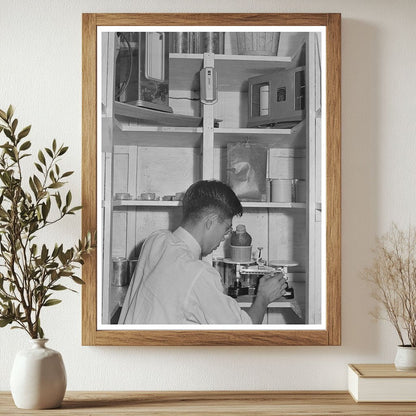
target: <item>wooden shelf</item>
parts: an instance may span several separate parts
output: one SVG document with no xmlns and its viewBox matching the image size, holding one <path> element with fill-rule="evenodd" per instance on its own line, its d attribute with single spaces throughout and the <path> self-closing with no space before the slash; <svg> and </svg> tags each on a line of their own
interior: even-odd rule
<svg viewBox="0 0 416 416">
<path fill-rule="evenodd" d="M 136 200 L 114 200 L 113 205 L 115 207 L 157 207 L 177 207 L 182 205 L 182 201 L 160 201 L 152 200 L 154 201 Z M 288 203 L 266 202 L 242 202 L 242 207 L 250 209 L 250 208 L 259 209 L 302 209 L 306 208 L 306 203 Z"/>
<path fill-rule="evenodd" d="M 293 57 L 267 56 L 231 55 L 216 54 L 214 58 L 218 76 L 218 87 L 220 91 L 247 91 L 247 80 L 251 77 L 268 73 L 281 69 L 289 68 L 294 61 Z M 203 54 L 183 54 L 171 53 L 169 56 L 170 74 L 175 74 L 170 76 L 170 90 L 182 90 L 199 91 L 199 72 L 203 66 Z"/>
<path fill-rule="evenodd" d="M 182 205 L 182 201 L 160 201 L 130 200 L 114 200 L 113 205 L 115 207 L 177 207 Z"/>
<path fill-rule="evenodd" d="M 125 120 L 116 120 L 115 124 L 119 131 L 115 138 L 115 144 L 120 145 L 137 145 L 151 147 L 200 147 L 202 142 L 203 128 L 199 127 L 150 126 L 138 124 Z M 263 144 L 269 147 L 288 148 L 305 148 L 305 142 L 303 133 L 305 124 L 306 123 L 302 122 L 290 129 L 266 129 L 244 128 L 214 128 L 214 147 L 226 147 L 228 143 L 234 143 L 246 140 Z"/>
<path fill-rule="evenodd" d="M 114 143 L 117 145 L 138 145 L 146 147 L 189 147 L 196 148 L 201 147 L 203 130 L 202 127 L 183 127 L 161 126 L 143 126 L 122 121 L 116 120 L 115 125 L 119 131 L 115 138 Z"/>
<path fill-rule="evenodd" d="M 302 415 L 306 416 L 311 415 L 382 416 L 393 415 L 397 416 L 414 414 L 415 408 L 415 403 L 355 403 L 351 396 L 345 391 L 168 391 L 118 391 L 114 392 L 92 391 L 77 392 L 68 391 L 65 395 L 61 408 L 43 411 L 37 410 L 25 410 L 16 408 L 10 392 L 0 392 L 0 414 L 9 415 L 34 415 L 45 414 L 49 416 L 67 415 L 76 416 L 90 416 L 107 414 L 120 416 L 135 415 L 166 415 L 173 416 L 196 415 L 255 415 L 259 416 L 274 415 Z"/>
<path fill-rule="evenodd" d="M 290 148 L 305 148 L 305 129 L 306 123 L 303 121 L 291 128 L 278 128 L 274 129 L 260 128 L 214 128 L 214 147 L 226 147 L 228 143 L 233 143 L 240 142 L 245 140 L 252 141 L 263 144 L 269 147 Z"/>
<path fill-rule="evenodd" d="M 289 202 L 285 203 L 281 202 L 242 202 L 242 206 L 246 208 L 256 208 L 273 209 L 285 209 L 294 208 L 301 209 L 306 208 L 306 203 L 294 202 Z"/>
<path fill-rule="evenodd" d="M 202 134 L 203 130 L 202 127 L 185 127 L 163 126 L 144 126 L 137 124 L 127 123 L 120 121 L 116 121 L 116 125 L 121 131 L 128 132 L 151 132 L 164 134 L 166 133 L 195 134 L 193 133 Z"/>
<path fill-rule="evenodd" d="M 202 117 L 186 115 L 155 110 L 126 103 L 122 103 L 118 101 L 114 101 L 114 111 L 116 116 L 123 116 L 142 121 L 143 124 L 148 123 L 148 125 L 158 125 L 180 127 L 199 127 L 202 123 Z"/>
</svg>

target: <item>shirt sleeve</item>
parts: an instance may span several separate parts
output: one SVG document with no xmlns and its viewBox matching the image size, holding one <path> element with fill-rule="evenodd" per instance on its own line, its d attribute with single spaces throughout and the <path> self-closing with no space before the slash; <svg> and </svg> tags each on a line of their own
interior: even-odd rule
<svg viewBox="0 0 416 416">
<path fill-rule="evenodd" d="M 209 266 L 205 266 L 194 280 L 185 300 L 185 315 L 189 323 L 206 324 L 252 324 L 252 320 L 246 312 L 241 309 L 236 300 L 224 293 L 220 274 L 214 269 Z"/>
</svg>

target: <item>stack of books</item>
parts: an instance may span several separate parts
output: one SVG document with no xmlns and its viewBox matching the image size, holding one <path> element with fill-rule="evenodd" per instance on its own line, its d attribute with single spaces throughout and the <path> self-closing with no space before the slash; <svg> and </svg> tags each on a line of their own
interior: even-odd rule
<svg viewBox="0 0 416 416">
<path fill-rule="evenodd" d="M 416 371 L 398 371 L 393 364 L 348 364 L 348 388 L 350 393 L 356 402 L 416 402 Z"/>
</svg>

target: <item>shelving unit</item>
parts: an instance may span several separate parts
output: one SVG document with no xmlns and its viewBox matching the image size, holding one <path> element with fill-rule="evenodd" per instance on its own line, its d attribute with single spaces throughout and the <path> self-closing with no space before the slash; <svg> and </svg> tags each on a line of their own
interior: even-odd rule
<svg viewBox="0 0 416 416">
<path fill-rule="evenodd" d="M 136 200 L 132 199 L 130 200 L 114 200 L 113 205 L 115 207 L 170 207 L 174 207 L 183 206 L 181 201 L 140 200 Z M 242 202 L 243 209 L 244 208 L 275 209 L 306 209 L 306 203 L 287 202 Z"/>
<path fill-rule="evenodd" d="M 182 201 L 146 200 L 135 199 L 143 192 L 153 192 L 159 197 L 185 191 L 190 184 L 201 179 L 218 179 L 226 182 L 225 160 L 227 144 L 242 142 L 260 143 L 270 149 L 293 149 L 295 156 L 285 153 L 281 165 L 277 158 L 269 161 L 268 171 L 289 176 L 300 173 L 308 183 L 306 202 L 243 202 L 244 216 L 234 221 L 234 225 L 243 222 L 253 237 L 253 246 L 264 246 L 266 259 L 281 258 L 296 258 L 300 264 L 292 274 L 301 288 L 302 306 L 306 323 L 317 323 L 321 318 L 317 304 L 320 298 L 317 263 L 319 255 L 317 239 L 320 227 L 314 220 L 322 210 L 317 177 L 319 173 L 314 157 L 316 121 L 320 114 L 315 105 L 316 91 L 311 80 L 317 67 L 312 58 L 314 37 L 309 36 L 291 57 L 170 53 L 169 58 L 169 95 L 173 113 L 164 113 L 108 99 L 105 108 L 112 114 L 110 126 L 107 116 L 105 123 L 112 151 L 105 151 L 103 159 L 104 181 L 104 227 L 117 231 L 107 235 L 102 269 L 109 274 L 103 277 L 103 323 L 110 322 L 114 300 L 111 293 L 111 260 L 112 256 L 138 257 L 138 245 L 151 231 L 161 228 L 175 229 L 180 223 Z M 247 128 L 247 94 L 248 78 L 296 67 L 301 63 L 308 66 L 308 112 L 304 120 L 287 128 Z M 199 103 L 199 71 L 205 67 L 214 67 L 218 75 L 218 103 L 213 105 Z M 114 79 L 115 63 L 114 33 L 109 33 L 109 41 L 108 62 L 104 69 L 108 80 Z M 114 194 L 127 191 L 133 198 L 122 200 L 114 199 Z M 214 256 L 224 256 L 224 248 L 220 247 Z M 277 310 L 280 304 L 275 304 L 272 309 Z"/>
<path fill-rule="evenodd" d="M 226 147 L 228 143 L 234 143 L 246 140 L 262 144 L 269 147 L 290 148 L 304 148 L 305 122 L 303 121 L 291 128 L 258 129 L 248 128 L 214 128 L 214 147 Z"/>
<path fill-rule="evenodd" d="M 135 124 L 129 124 L 121 122 L 116 119 L 114 125 L 115 123 L 116 132 L 114 140 L 114 145 L 128 145 L 135 146 L 139 145 L 145 147 L 200 147 L 202 142 L 203 131 L 202 127 L 181 127 L 159 126 L 142 126 Z"/>
</svg>

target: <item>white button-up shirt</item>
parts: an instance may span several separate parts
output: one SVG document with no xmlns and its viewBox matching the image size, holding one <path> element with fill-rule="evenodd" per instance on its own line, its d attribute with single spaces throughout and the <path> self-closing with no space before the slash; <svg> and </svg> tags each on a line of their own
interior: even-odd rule
<svg viewBox="0 0 416 416">
<path fill-rule="evenodd" d="M 175 232 L 165 231 L 158 231 L 150 235 L 143 245 L 139 260 L 132 280 L 128 289 L 119 320 L 119 324 L 252 324 L 251 319 L 247 313 L 241 309 L 234 299 L 224 294 L 220 274 L 207 262 L 200 260 L 201 252 L 201 247 L 194 237 L 180 226 Z"/>
</svg>

